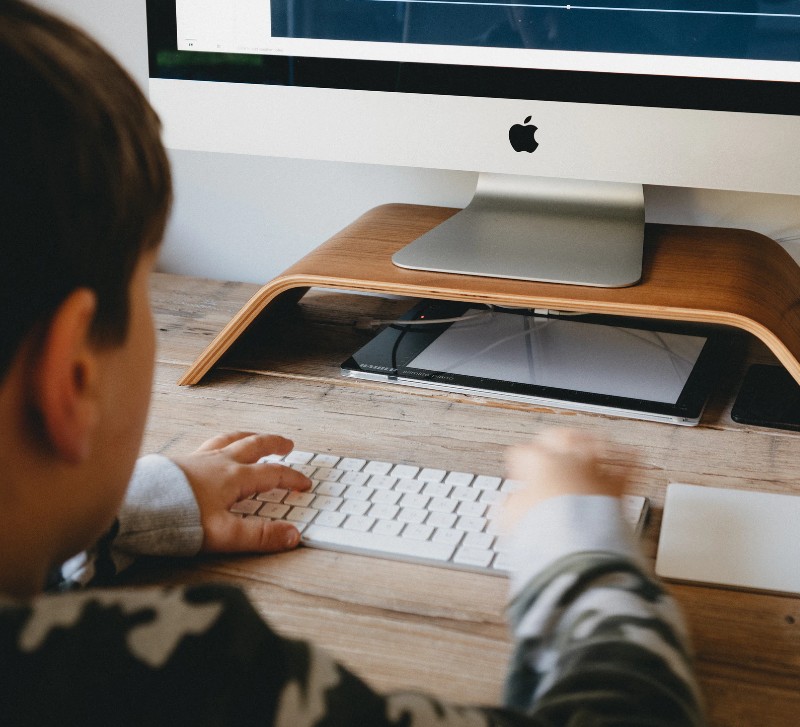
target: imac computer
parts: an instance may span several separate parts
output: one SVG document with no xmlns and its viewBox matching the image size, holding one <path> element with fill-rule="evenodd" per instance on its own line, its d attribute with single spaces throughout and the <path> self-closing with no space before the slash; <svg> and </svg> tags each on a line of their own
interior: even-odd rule
<svg viewBox="0 0 800 727">
<path fill-rule="evenodd" d="M 369 163 L 479 172 L 476 194 L 467 208 L 397 253 L 393 263 L 405 268 L 608 287 L 635 285 L 641 277 L 645 184 L 789 194 L 800 194 L 800 0 L 591 0 L 566 3 L 525 0 L 147 0 L 151 99 L 161 116 L 169 148 Z"/>
</svg>

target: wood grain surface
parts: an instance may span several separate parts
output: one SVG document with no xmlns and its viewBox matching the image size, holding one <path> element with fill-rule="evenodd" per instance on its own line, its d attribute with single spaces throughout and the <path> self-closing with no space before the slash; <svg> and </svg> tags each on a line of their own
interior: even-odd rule
<svg viewBox="0 0 800 727">
<path fill-rule="evenodd" d="M 757 339 L 742 333 L 746 358 L 732 360 L 699 427 L 689 428 L 460 396 L 341 378 L 338 365 L 369 336 L 351 325 L 359 318 L 395 316 L 412 301 L 314 290 L 279 316 L 263 316 L 196 387 L 178 386 L 178 379 L 236 313 L 259 291 L 259 286 L 156 274 L 152 285 L 159 339 L 158 363 L 144 449 L 168 454 L 188 451 L 221 430 L 272 431 L 294 439 L 298 448 L 491 473 L 501 473 L 504 449 L 550 426 L 569 426 L 600 433 L 629 448 L 635 460 L 634 492 L 649 497 L 653 508 L 643 539 L 646 552 L 654 557 L 666 485 L 669 481 L 800 494 L 800 437 L 790 432 L 739 425 L 730 419 L 730 408 L 747 361 L 774 362 L 773 354 Z M 495 702 L 499 697 L 510 647 L 504 617 L 506 582 L 500 578 L 307 549 L 281 555 L 147 562 L 130 577 L 136 583 L 223 581 L 243 586 L 268 621 L 285 635 L 317 641 L 379 689 L 423 688 L 447 699 L 473 703 Z M 800 719 L 800 599 L 698 586 L 670 586 L 684 609 L 696 650 L 698 670 L 713 726 L 796 726 Z"/>
</svg>

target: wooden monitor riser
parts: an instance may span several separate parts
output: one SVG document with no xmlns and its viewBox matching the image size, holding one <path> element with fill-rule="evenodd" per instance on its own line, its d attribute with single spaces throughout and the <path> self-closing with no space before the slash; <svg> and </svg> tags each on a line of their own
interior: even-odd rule
<svg viewBox="0 0 800 727">
<path fill-rule="evenodd" d="M 726 325 L 747 331 L 762 341 L 800 384 L 800 268 L 782 247 L 767 237 L 745 230 L 665 225 L 646 225 L 642 282 L 627 288 L 600 288 L 407 270 L 393 265 L 391 255 L 459 210 L 448 208 L 393 204 L 371 210 L 267 284 L 236 314 L 180 379 L 180 385 L 197 384 L 234 342 L 267 307 L 279 300 L 297 300 L 310 288 L 326 288 L 523 307 L 536 307 Z"/>
</svg>

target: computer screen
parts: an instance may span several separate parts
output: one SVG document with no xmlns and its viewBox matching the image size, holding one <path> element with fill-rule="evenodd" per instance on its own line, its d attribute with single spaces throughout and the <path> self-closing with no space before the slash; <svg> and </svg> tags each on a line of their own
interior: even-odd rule
<svg viewBox="0 0 800 727">
<path fill-rule="evenodd" d="M 172 148 L 475 171 L 480 173 L 474 201 L 461 213 L 396 255 L 395 262 L 405 267 L 593 285 L 635 285 L 641 271 L 644 184 L 798 194 L 800 186 L 796 141 L 800 136 L 800 0 L 593 0 L 577 4 L 465 0 L 228 0 L 148 0 L 151 97 L 164 122 L 166 143 Z"/>
</svg>

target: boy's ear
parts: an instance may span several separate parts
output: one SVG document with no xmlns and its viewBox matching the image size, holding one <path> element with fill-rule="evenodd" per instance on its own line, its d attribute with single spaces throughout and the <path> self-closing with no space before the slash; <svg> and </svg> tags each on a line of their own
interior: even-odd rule
<svg viewBox="0 0 800 727">
<path fill-rule="evenodd" d="M 97 398 L 98 363 L 96 346 L 91 345 L 90 331 L 97 305 L 96 293 L 84 287 L 73 291 L 62 303 L 52 317 L 41 342 L 34 375 L 34 395 L 45 436 L 52 450 L 56 455 L 72 464 L 80 463 L 88 457 L 91 447 L 92 435 L 99 419 L 99 405 Z"/>
</svg>

